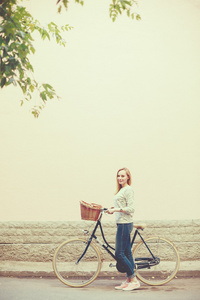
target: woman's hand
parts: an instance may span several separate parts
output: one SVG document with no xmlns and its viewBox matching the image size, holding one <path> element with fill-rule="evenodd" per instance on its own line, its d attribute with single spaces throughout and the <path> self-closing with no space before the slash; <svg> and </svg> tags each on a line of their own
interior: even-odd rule
<svg viewBox="0 0 200 300">
<path fill-rule="evenodd" d="M 112 214 L 116 211 L 114 207 L 110 207 L 112 208 L 106 210 L 106 213 L 111 214 Z"/>
<path fill-rule="evenodd" d="M 106 210 L 105 212 L 109 214 L 113 214 L 115 212 L 119 212 L 124 213 L 124 210 L 123 210 L 119 208 L 117 208 L 111 207 L 111 208 Z"/>
</svg>

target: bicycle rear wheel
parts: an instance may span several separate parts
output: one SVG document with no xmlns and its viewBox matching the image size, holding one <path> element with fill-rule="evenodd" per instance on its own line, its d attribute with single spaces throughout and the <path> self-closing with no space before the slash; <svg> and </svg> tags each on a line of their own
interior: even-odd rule
<svg viewBox="0 0 200 300">
<path fill-rule="evenodd" d="M 137 245 L 133 251 L 133 257 L 136 264 L 138 263 L 138 267 L 136 270 L 136 276 L 143 282 L 149 285 L 162 285 L 168 282 L 174 278 L 179 269 L 180 261 L 179 255 L 177 250 L 173 243 L 164 238 L 156 237 L 151 237 L 144 240 L 153 254 L 157 258 L 161 260 L 157 265 L 147 268 L 143 269 L 139 269 L 139 263 L 144 263 L 146 258 L 152 258 L 152 256 L 147 248 L 143 242 L 141 242 Z"/>
<path fill-rule="evenodd" d="M 65 284 L 72 287 L 82 287 L 87 285 L 94 281 L 98 275 L 100 271 L 101 267 L 101 259 L 99 251 L 92 242 L 86 252 L 82 258 L 81 257 L 85 250 L 88 243 L 88 241 L 81 239 L 72 239 L 64 242 L 59 246 L 55 252 L 53 260 L 53 265 L 54 271 L 58 279 Z M 79 262 L 77 261 L 81 258 Z"/>
</svg>

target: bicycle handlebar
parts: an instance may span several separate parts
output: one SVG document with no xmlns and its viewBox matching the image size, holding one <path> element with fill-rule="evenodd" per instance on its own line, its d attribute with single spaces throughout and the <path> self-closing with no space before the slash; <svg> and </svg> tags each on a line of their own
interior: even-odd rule
<svg viewBox="0 0 200 300">
<path fill-rule="evenodd" d="M 108 210 L 108 208 L 101 208 L 101 210 L 102 212 Z"/>
</svg>

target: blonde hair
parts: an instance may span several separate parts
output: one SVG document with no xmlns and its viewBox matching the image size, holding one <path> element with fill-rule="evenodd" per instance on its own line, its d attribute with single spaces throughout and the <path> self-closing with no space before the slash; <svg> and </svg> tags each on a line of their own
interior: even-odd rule
<svg viewBox="0 0 200 300">
<path fill-rule="evenodd" d="M 118 170 L 117 173 L 116 180 L 118 176 L 118 173 L 123 170 L 125 171 L 127 176 L 128 176 L 127 184 L 130 185 L 131 185 L 132 181 L 131 174 L 129 170 L 130 169 L 124 168 L 122 168 Z M 116 195 L 122 187 L 121 186 L 118 181 L 117 179 L 117 188 Z"/>
</svg>

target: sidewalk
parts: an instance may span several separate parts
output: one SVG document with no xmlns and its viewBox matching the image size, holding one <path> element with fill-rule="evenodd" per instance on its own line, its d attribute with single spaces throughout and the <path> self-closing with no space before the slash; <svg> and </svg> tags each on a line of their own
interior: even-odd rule
<svg viewBox="0 0 200 300">
<path fill-rule="evenodd" d="M 55 277 L 55 275 L 53 271 L 52 262 L 30 262 L 10 261 L 1 261 L 0 268 L 0 276 L 4 276 L 25 277 Z M 179 271 L 177 275 L 179 278 L 182 277 L 200 277 L 200 261 L 187 261 L 185 262 L 181 262 L 180 265 Z M 109 277 L 120 275 L 116 270 L 116 268 L 110 268 L 109 266 L 109 262 L 103 262 L 101 272 L 100 271 L 99 277 L 100 277 L 111 276 Z"/>
<path fill-rule="evenodd" d="M 190 278 L 174 279 L 166 285 L 160 286 L 149 286 L 141 283 L 140 289 L 129 292 L 119 291 L 115 290 L 114 286 L 120 284 L 122 279 L 98 279 L 88 286 L 81 288 L 72 288 L 65 285 L 57 279 L 47 278 L 14 278 L 0 277 L 0 300 L 53 300 L 57 299 L 62 300 L 75 300 L 79 299 L 84 300 L 108 300 L 112 299 L 119 300 L 130 300 L 134 299 L 141 300 L 183 300 L 200 300 L 200 278 Z"/>
</svg>

